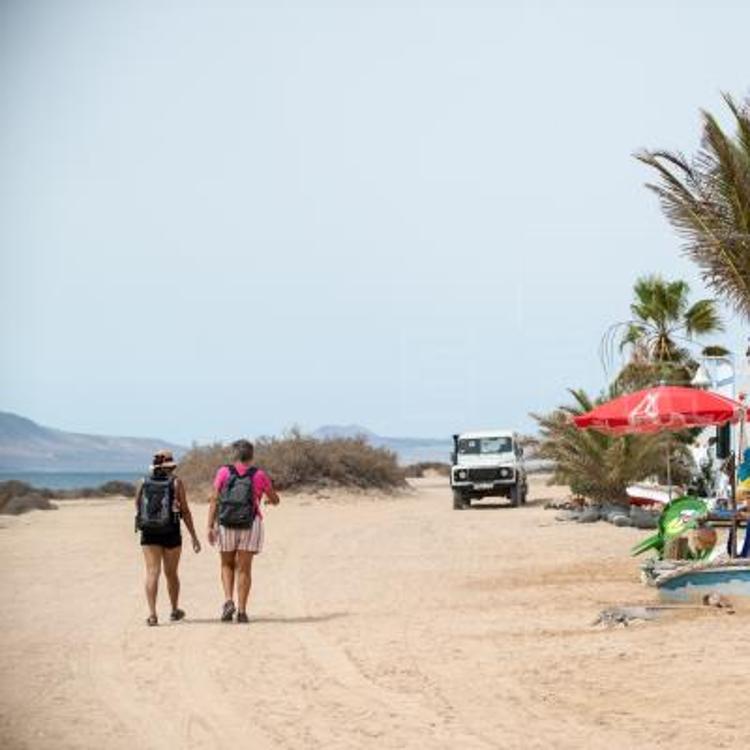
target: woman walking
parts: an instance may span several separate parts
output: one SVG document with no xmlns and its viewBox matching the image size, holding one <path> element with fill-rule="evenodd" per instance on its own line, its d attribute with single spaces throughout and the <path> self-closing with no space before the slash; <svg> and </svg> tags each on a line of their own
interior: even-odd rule
<svg viewBox="0 0 750 750">
<path fill-rule="evenodd" d="M 180 583 L 178 573 L 182 541 L 180 519 L 184 522 L 191 536 L 194 553 L 200 552 L 201 546 L 195 531 L 184 485 L 174 473 L 176 464 L 170 451 L 163 450 L 155 453 L 149 474 L 142 482 L 136 495 L 136 528 L 141 531 L 141 541 L 146 570 L 145 592 L 149 610 L 147 624 L 155 627 L 158 623 L 156 604 L 159 578 L 163 566 L 171 605 L 170 621 L 179 621 L 185 617 L 185 613 L 179 606 Z"/>
<path fill-rule="evenodd" d="M 232 444 L 234 463 L 223 466 L 218 470 L 214 480 L 214 492 L 210 499 L 208 515 L 208 540 L 211 545 L 218 545 L 221 561 L 221 576 L 225 600 L 221 615 L 221 621 L 231 622 L 236 611 L 238 623 L 248 623 L 247 603 L 252 583 L 252 564 L 254 556 L 262 551 L 263 543 L 263 521 L 261 509 L 261 499 L 265 494 L 267 503 L 278 505 L 280 499 L 266 473 L 252 465 L 254 447 L 248 440 L 239 440 Z M 235 583 L 236 587 L 236 606 L 235 601 Z"/>
</svg>

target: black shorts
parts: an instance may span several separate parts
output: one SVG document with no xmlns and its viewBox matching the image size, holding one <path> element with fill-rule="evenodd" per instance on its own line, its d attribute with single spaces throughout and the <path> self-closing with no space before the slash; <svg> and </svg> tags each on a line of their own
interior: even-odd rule
<svg viewBox="0 0 750 750">
<path fill-rule="evenodd" d="M 172 549 L 182 546 L 181 530 L 178 526 L 175 530 L 170 530 L 166 532 L 155 532 L 145 530 L 141 532 L 141 545 L 151 545 L 160 546 L 167 549 Z"/>
</svg>

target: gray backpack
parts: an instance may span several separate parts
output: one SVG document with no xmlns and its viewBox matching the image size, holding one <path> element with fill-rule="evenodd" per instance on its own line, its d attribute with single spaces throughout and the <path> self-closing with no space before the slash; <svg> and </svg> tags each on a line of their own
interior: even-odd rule
<svg viewBox="0 0 750 750">
<path fill-rule="evenodd" d="M 253 484 L 253 479 L 257 471 L 256 467 L 250 467 L 245 475 L 239 475 L 234 465 L 228 465 L 229 477 L 219 497 L 219 525 L 230 528 L 251 528 L 255 519 L 256 511 Z"/>
<path fill-rule="evenodd" d="M 153 477 L 144 478 L 139 500 L 136 524 L 137 529 L 155 532 L 167 532 L 174 526 L 176 519 L 176 514 L 174 505 L 175 493 L 173 478 L 158 479 Z"/>
</svg>

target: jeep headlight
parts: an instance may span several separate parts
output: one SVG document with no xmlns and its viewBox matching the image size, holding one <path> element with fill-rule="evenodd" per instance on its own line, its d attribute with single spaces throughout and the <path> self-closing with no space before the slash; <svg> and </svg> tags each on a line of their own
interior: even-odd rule
<svg viewBox="0 0 750 750">
<path fill-rule="evenodd" d="M 463 480 L 467 479 L 468 475 L 467 471 L 465 469 L 461 469 L 456 472 L 456 477 L 461 480 Z"/>
<path fill-rule="evenodd" d="M 512 476 L 512 470 L 508 468 L 502 468 L 500 471 L 500 476 L 503 478 L 508 478 Z"/>
</svg>

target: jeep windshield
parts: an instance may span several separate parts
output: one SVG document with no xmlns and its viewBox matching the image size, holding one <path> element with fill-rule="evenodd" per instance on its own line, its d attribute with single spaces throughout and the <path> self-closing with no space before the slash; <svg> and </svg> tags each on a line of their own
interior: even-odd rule
<svg viewBox="0 0 750 750">
<path fill-rule="evenodd" d="M 478 455 L 507 453 L 513 450 L 512 438 L 508 437 L 487 437 L 485 438 L 469 438 L 459 439 L 458 444 L 458 453 L 461 455 Z"/>
</svg>

